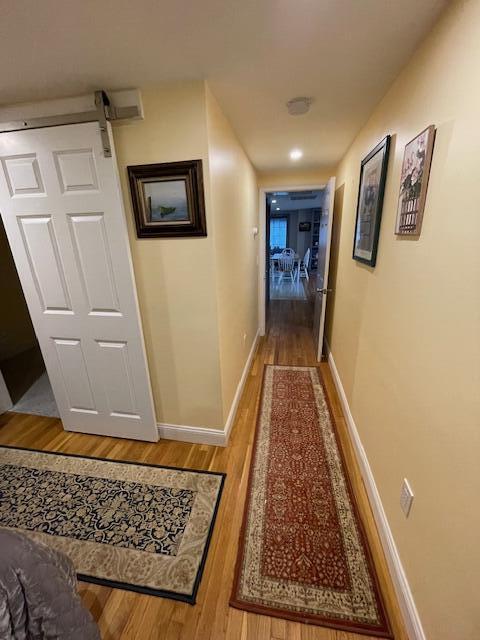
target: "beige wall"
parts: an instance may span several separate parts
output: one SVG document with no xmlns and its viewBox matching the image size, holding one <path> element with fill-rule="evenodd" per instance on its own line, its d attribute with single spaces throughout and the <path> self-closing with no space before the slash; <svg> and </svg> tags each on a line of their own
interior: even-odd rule
<svg viewBox="0 0 480 640">
<path fill-rule="evenodd" d="M 256 260 L 257 244 L 251 229 L 258 224 L 257 185 L 254 171 L 214 98 L 204 82 L 183 83 L 142 90 L 145 117 L 143 121 L 114 126 L 114 137 L 127 214 L 129 234 L 157 418 L 159 423 L 223 429 L 257 329 L 257 291 Z M 134 164 L 161 163 L 188 159 L 203 159 L 207 238 L 137 239 L 134 227 L 126 166 Z"/>
<path fill-rule="evenodd" d="M 348 397 L 428 639 L 433 640 L 475 640 L 480 637 L 479 589 L 480 473 L 480 145 L 480 0 L 455 2 L 402 73 L 348 151 L 337 172 L 337 212 L 341 212 L 336 247 L 334 242 L 332 279 L 336 292 L 333 311 L 329 309 L 328 339 Z M 388 132 L 393 135 L 376 269 L 363 266 L 351 259 L 360 161 Z M 419 240 L 395 238 L 394 229 L 402 156 L 405 144 L 429 123 L 438 126 L 422 233 Z M 416 495 L 410 518 L 405 519 L 398 504 L 402 478 L 407 477 Z"/>
<path fill-rule="evenodd" d="M 6 235 L 3 224 L 0 219 L 0 289 L 1 307 L 0 318 L 0 362 L 30 348 L 36 344 L 36 339 L 27 307 Z"/>
<path fill-rule="evenodd" d="M 257 332 L 258 324 L 257 287 L 258 277 L 256 260 L 258 252 L 258 240 L 253 234 L 253 227 L 258 227 L 258 192 L 255 172 L 248 158 L 240 145 L 212 93 L 207 89 L 207 111 L 211 206 L 214 221 L 215 241 L 217 300 L 224 421 L 226 421 L 238 383 Z"/>
<path fill-rule="evenodd" d="M 145 117 L 143 121 L 114 127 L 114 136 L 127 213 L 131 246 L 157 418 L 159 422 L 192 426 L 223 427 L 223 409 L 221 393 L 215 272 L 214 226 L 209 204 L 209 181 L 205 91 L 204 82 L 192 82 L 142 90 Z M 130 195 L 127 183 L 126 169 L 128 165 L 185 160 L 186 159 L 203 159 L 208 233 L 207 238 L 137 239 L 132 220 Z"/>
<path fill-rule="evenodd" d="M 279 187 L 287 186 L 292 187 L 299 186 L 326 185 L 330 177 L 334 174 L 333 169 L 323 168 L 325 169 L 311 170 L 293 169 L 289 171 L 282 171 L 269 173 L 263 172 L 257 173 L 257 179 L 259 187 Z"/>
</svg>

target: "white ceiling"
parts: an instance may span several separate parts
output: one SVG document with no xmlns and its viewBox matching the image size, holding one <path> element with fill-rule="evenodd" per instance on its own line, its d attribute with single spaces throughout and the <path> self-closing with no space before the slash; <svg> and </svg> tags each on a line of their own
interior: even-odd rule
<svg viewBox="0 0 480 640">
<path fill-rule="evenodd" d="M 291 165 L 287 152 L 294 146 L 303 149 L 304 157 L 296 164 L 301 167 L 331 166 L 339 160 L 356 133 L 448 0 L 174 0 L 0 0 L 0 104 L 76 95 L 100 88 L 116 89 L 152 85 L 174 80 L 206 78 L 255 166 L 260 170 L 285 169 Z M 285 102 L 295 96 L 311 96 L 314 100 L 310 114 L 296 117 L 287 116 Z"/>
<path fill-rule="evenodd" d="M 274 192 L 266 194 L 271 207 L 271 213 L 274 215 L 280 215 L 287 212 L 307 209 L 318 208 L 322 206 L 324 193 L 322 190 L 315 190 L 311 191 Z"/>
</svg>

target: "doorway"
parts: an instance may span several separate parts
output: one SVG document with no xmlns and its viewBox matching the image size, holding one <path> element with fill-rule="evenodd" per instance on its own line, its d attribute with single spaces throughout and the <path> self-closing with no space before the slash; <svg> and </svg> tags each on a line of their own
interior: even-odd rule
<svg viewBox="0 0 480 640">
<path fill-rule="evenodd" d="M 297 192 L 270 192 L 266 194 L 267 203 L 266 208 L 268 218 L 267 223 L 269 241 L 266 248 L 268 263 L 268 312 L 270 307 L 276 300 L 297 302 L 305 305 L 313 314 L 313 300 L 312 283 L 315 276 L 318 259 L 318 235 L 323 199 L 323 189 Z"/>
<path fill-rule="evenodd" d="M 333 196 L 335 179 L 331 178 L 327 184 L 310 187 L 260 189 L 260 232 L 259 305 L 260 331 L 263 336 L 267 327 L 288 322 L 293 327 L 309 327 L 320 361 L 323 349 L 323 334 L 327 291 L 329 254 L 333 212 Z"/>
<path fill-rule="evenodd" d="M 2 302 L 2 312 L 0 316 L 0 373 L 3 392 L 0 412 L 6 410 L 43 416 L 60 417 L 39 345 L 34 330 L 3 223 L 0 216 L 0 298 Z"/>
</svg>

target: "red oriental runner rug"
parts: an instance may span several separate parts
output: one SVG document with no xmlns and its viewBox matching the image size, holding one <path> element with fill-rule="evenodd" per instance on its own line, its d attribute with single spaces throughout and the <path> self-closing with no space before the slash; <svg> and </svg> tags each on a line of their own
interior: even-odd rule
<svg viewBox="0 0 480 640">
<path fill-rule="evenodd" d="M 317 367 L 265 366 L 262 399 L 259 414 L 233 591 L 230 604 L 243 610 L 380 637 L 392 637 L 370 552 L 348 479 L 335 428 Z"/>
</svg>

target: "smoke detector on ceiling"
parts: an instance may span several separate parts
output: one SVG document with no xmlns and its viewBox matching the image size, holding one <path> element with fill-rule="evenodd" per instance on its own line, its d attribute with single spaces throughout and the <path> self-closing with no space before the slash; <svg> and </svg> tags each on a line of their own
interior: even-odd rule
<svg viewBox="0 0 480 640">
<path fill-rule="evenodd" d="M 306 114 L 309 110 L 312 103 L 312 98 L 304 97 L 297 97 L 288 101 L 286 105 L 288 110 L 288 113 L 293 116 L 302 115 Z"/>
</svg>

